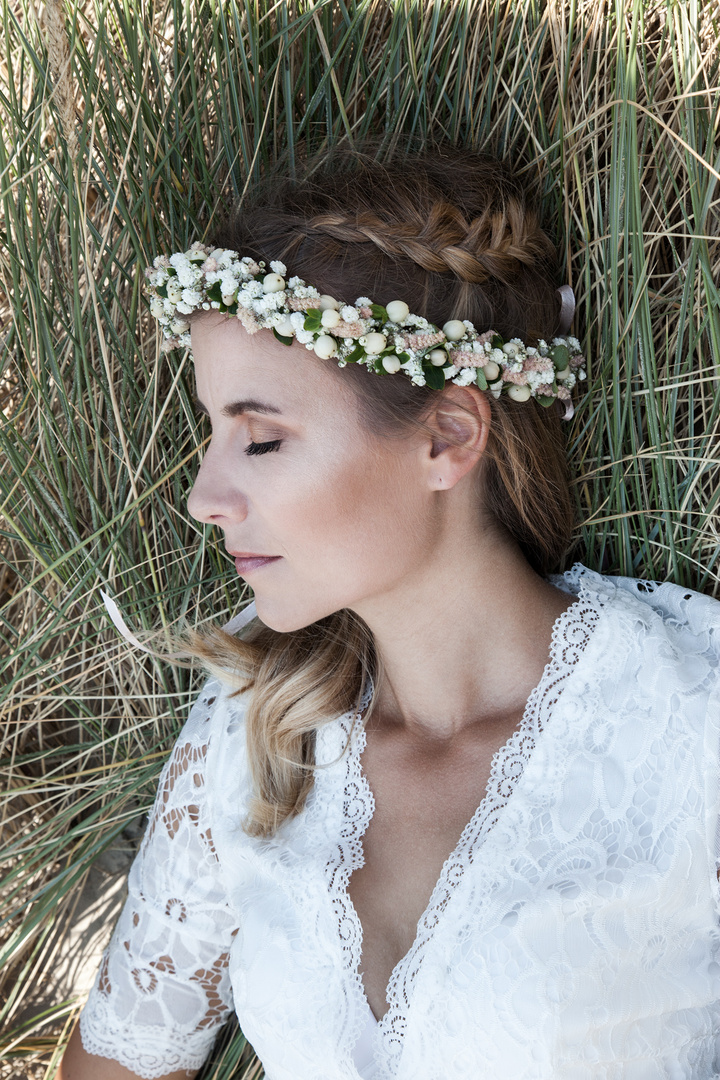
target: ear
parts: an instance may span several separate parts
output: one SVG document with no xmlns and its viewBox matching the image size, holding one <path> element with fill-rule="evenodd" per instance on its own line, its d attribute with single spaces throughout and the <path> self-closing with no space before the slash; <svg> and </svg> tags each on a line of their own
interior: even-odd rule
<svg viewBox="0 0 720 1080">
<path fill-rule="evenodd" d="M 476 465 L 485 448 L 491 424 L 491 410 L 487 395 L 474 386 L 460 387 L 449 383 L 441 393 L 437 404 L 427 421 L 428 426 L 437 433 L 428 443 L 429 454 L 426 463 L 428 479 L 431 490 L 441 490 L 450 489 Z"/>
</svg>

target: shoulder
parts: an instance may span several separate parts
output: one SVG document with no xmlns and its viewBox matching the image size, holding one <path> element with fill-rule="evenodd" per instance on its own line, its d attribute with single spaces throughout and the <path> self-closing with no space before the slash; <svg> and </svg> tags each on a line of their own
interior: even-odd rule
<svg viewBox="0 0 720 1080">
<path fill-rule="evenodd" d="M 552 579 L 556 585 L 595 603 L 601 608 L 606 625 L 606 639 L 612 639 L 623 655 L 622 667 L 626 672 L 633 666 L 641 683 L 664 695 L 676 691 L 691 695 L 702 689 L 712 696 L 720 693 L 720 601 L 692 590 L 671 583 L 600 574 L 576 563 L 571 570 Z"/>
</svg>

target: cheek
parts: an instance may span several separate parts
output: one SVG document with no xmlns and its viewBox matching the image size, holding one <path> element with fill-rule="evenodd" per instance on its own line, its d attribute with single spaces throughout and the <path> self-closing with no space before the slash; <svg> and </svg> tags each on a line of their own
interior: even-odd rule
<svg viewBox="0 0 720 1080">
<path fill-rule="evenodd" d="M 427 507 L 416 479 L 413 475 L 408 457 L 392 457 L 386 453 L 378 455 L 364 451 L 351 458 L 326 459 L 314 482 L 304 487 L 303 498 L 294 500 L 298 529 L 290 543 L 305 548 L 305 554 L 323 552 L 322 564 L 316 568 L 322 574 L 322 565 L 342 563 L 352 570 L 383 565 L 389 568 L 410 557 L 427 532 Z"/>
</svg>

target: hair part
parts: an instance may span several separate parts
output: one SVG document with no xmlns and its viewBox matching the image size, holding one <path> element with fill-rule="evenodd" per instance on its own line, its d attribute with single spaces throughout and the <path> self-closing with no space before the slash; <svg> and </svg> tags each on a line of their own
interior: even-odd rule
<svg viewBox="0 0 720 1080">
<path fill-rule="evenodd" d="M 344 151 L 299 181 L 282 177 L 262 185 L 213 238 L 215 244 L 267 262 L 280 260 L 296 275 L 347 304 L 366 294 L 381 305 L 402 298 L 413 312 L 441 325 L 451 318 L 470 319 L 478 329 L 494 328 L 505 338 L 518 337 L 528 344 L 551 339 L 559 329 L 557 254 L 524 187 L 503 163 L 487 155 L 445 148 L 386 163 Z M 251 835 L 267 836 L 302 810 L 313 783 L 315 733 L 321 725 L 357 706 L 371 680 L 376 689 L 380 674 L 372 636 L 361 618 L 344 609 L 298 631 L 282 634 L 257 624 L 240 640 L 219 632 L 191 636 L 191 650 L 215 673 L 247 695 L 247 745 L 254 790 L 245 830 Z M 561 420 L 554 409 L 490 396 L 491 427 L 479 475 L 479 508 L 519 547 L 534 570 L 543 575 L 556 568 L 568 546 L 574 522 Z M 439 392 L 394 377 L 382 378 L 355 364 L 341 370 L 330 360 L 328 364 L 354 391 L 367 429 L 386 437 L 399 437 L 426 424 Z"/>
</svg>

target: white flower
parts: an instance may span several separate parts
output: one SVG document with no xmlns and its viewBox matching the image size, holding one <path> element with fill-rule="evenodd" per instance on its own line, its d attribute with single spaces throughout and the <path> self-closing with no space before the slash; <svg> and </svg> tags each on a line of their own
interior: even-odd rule
<svg viewBox="0 0 720 1080">
<path fill-rule="evenodd" d="M 372 301 L 366 297 L 358 297 L 354 305 L 359 308 L 362 307 L 369 307 L 372 305 Z"/>
<path fill-rule="evenodd" d="M 182 301 L 184 305 L 189 305 L 191 309 L 198 306 L 202 303 L 202 295 L 199 290 L 192 288 L 185 288 L 182 293 Z"/>
<path fill-rule="evenodd" d="M 202 274 L 198 273 L 193 264 L 186 267 L 182 266 L 177 269 L 177 279 L 184 288 L 189 288 L 194 286 L 202 278 Z"/>
<path fill-rule="evenodd" d="M 280 276 L 285 277 L 287 270 L 285 264 L 280 261 L 271 261 L 270 266 L 271 270 L 276 274 Z"/>
<path fill-rule="evenodd" d="M 490 350 L 489 358 L 497 364 L 506 364 L 507 358 L 503 350 L 498 348 L 494 348 Z"/>
<path fill-rule="evenodd" d="M 178 252 L 171 255 L 169 260 L 171 265 L 177 270 L 190 267 L 190 263 L 186 255 Z"/>
<path fill-rule="evenodd" d="M 453 380 L 454 384 L 460 386 L 466 386 L 474 383 L 476 379 L 476 368 L 463 368 Z"/>
<path fill-rule="evenodd" d="M 304 344 L 311 348 L 313 347 L 314 336 L 312 332 L 301 329 L 295 329 L 295 335 L 299 343 Z"/>
<path fill-rule="evenodd" d="M 347 323 L 351 323 L 355 321 L 359 318 L 359 313 L 356 307 L 347 305 L 342 307 L 340 314 L 341 319 Z"/>
<path fill-rule="evenodd" d="M 295 332 L 304 330 L 305 313 L 300 311 L 301 312 L 293 312 L 289 317 L 290 322 L 292 325 Z"/>
</svg>

